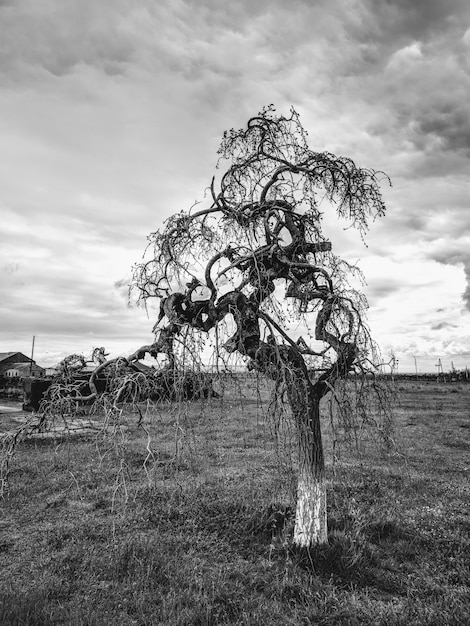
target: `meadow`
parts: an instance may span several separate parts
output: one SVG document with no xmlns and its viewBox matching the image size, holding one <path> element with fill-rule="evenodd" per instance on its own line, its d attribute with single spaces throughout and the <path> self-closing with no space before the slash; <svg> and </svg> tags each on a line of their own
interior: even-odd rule
<svg viewBox="0 0 470 626">
<path fill-rule="evenodd" d="M 355 445 L 337 447 L 325 408 L 324 427 L 329 489 L 329 544 L 305 553 L 291 548 L 295 495 L 295 438 L 289 420 L 278 419 L 269 408 L 270 390 L 248 379 L 225 384 L 221 397 L 174 405 L 140 404 L 140 412 L 124 411 L 117 422 L 83 432 L 31 439 L 20 444 L 11 465 L 8 493 L 0 503 L 0 624 L 5 626 L 94 625 L 298 625 L 321 624 L 445 625 L 470 624 L 470 383 L 398 382 L 393 443 L 388 451 L 368 443 L 360 454 Z M 1 415 L 0 430 L 14 425 L 11 415 Z"/>
</svg>

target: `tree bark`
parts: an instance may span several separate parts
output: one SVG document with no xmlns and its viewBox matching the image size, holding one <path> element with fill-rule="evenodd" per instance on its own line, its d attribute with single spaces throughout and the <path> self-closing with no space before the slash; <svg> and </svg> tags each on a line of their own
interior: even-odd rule
<svg viewBox="0 0 470 626">
<path fill-rule="evenodd" d="M 299 547 L 309 547 L 313 545 L 327 543 L 328 539 L 327 526 L 326 493 L 326 488 L 324 472 L 318 472 L 313 468 L 304 468 L 304 470 L 300 471 L 298 480 L 296 514 L 293 539 L 293 543 Z"/>
<path fill-rule="evenodd" d="M 294 545 L 305 548 L 317 544 L 327 543 L 328 539 L 327 526 L 326 489 L 324 458 L 320 419 L 320 396 L 313 391 L 308 381 L 302 382 L 298 381 L 288 394 L 294 416 L 297 422 L 299 461 L 299 470 L 296 513 L 293 541 Z"/>
</svg>

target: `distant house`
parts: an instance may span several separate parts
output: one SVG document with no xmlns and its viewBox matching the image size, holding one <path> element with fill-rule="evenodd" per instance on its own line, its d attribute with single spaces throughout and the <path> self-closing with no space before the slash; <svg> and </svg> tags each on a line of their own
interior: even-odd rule
<svg viewBox="0 0 470 626">
<path fill-rule="evenodd" d="M 20 352 L 8 352 L 6 353 L 0 353 L 0 377 L 10 379 L 17 379 L 26 378 L 30 376 L 41 377 L 45 376 L 45 369 L 37 365 L 35 361 Z"/>
</svg>

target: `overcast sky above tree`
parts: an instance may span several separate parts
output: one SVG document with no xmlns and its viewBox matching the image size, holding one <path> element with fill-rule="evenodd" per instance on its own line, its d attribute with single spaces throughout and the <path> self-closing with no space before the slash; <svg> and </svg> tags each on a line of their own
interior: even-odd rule
<svg viewBox="0 0 470 626">
<path fill-rule="evenodd" d="M 230 2 L 223 0 L 110 0 L 105 3 L 71 0 L 0 0 L 0 351 L 30 351 L 32 336 L 36 334 L 36 361 L 49 366 L 71 352 L 90 353 L 93 347 L 104 345 L 112 355 L 127 354 L 152 339 L 153 316 L 127 305 L 127 286 L 133 264 L 141 259 L 148 233 L 160 227 L 167 216 L 202 199 L 213 174 L 221 135 L 226 128 L 244 126 L 248 118 L 270 102 L 287 115 L 292 104 L 300 114 L 312 149 L 352 157 L 359 166 L 384 170 L 394 186 L 382 185 L 389 214 L 372 225 L 365 247 L 358 234 L 327 218 L 327 231 L 336 253 L 360 265 L 368 281 L 369 323 L 386 357 L 392 349 L 400 360 L 400 369 L 414 370 L 414 356 L 421 370 L 434 371 L 438 357 L 446 368 L 470 366 L 470 9 L 469 0 L 245 0 Z"/>
</svg>

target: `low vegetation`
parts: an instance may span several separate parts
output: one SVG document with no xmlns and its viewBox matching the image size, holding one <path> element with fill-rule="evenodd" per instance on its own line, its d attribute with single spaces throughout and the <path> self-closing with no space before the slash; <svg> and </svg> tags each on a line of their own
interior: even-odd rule
<svg viewBox="0 0 470 626">
<path fill-rule="evenodd" d="M 253 381 L 227 384 L 221 397 L 181 404 L 140 405 L 140 413 L 124 413 L 104 431 L 28 439 L 19 445 L 10 469 L 8 494 L 0 504 L 0 625 L 149 625 L 236 624 L 259 625 L 320 624 L 429 625 L 470 623 L 470 514 L 469 510 L 470 384 L 400 383 L 394 445 L 387 452 L 364 441 L 359 455 L 357 446 L 337 446 L 349 433 L 330 433 L 327 407 L 323 407 L 328 483 L 329 543 L 309 551 L 292 548 L 297 458 L 288 421 L 274 419 L 269 408 L 269 392 Z"/>
</svg>

